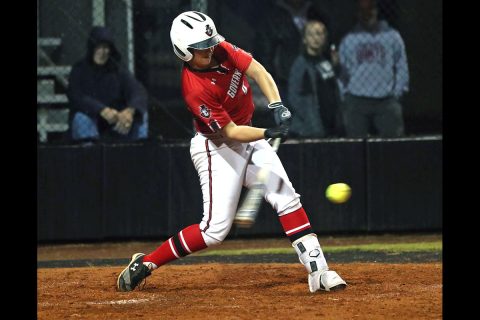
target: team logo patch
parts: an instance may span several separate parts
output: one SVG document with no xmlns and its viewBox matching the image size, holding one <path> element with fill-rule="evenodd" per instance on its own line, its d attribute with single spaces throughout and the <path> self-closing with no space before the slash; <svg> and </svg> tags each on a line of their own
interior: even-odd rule
<svg viewBox="0 0 480 320">
<path fill-rule="evenodd" d="M 206 27 L 206 31 L 205 33 L 209 36 L 211 36 L 213 34 L 213 30 L 207 23 Z"/>
<path fill-rule="evenodd" d="M 210 116 L 210 111 L 205 105 L 201 105 L 200 108 L 200 115 L 206 118 L 209 118 Z"/>
</svg>

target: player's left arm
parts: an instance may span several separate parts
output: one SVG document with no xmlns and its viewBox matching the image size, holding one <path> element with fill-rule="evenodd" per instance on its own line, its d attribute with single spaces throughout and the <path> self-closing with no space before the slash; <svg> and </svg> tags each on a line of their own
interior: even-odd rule
<svg viewBox="0 0 480 320">
<path fill-rule="evenodd" d="M 276 102 L 281 102 L 281 99 L 278 88 L 273 78 L 269 72 L 259 62 L 254 59 L 252 59 L 251 63 L 245 72 L 247 76 L 255 81 L 258 85 L 262 92 L 265 96 L 270 104 Z"/>
<path fill-rule="evenodd" d="M 230 139 L 242 142 L 249 142 L 259 140 L 265 138 L 265 133 L 266 129 L 249 126 L 241 125 L 237 125 L 232 121 L 226 125 L 221 130 L 224 135 Z"/>
<path fill-rule="evenodd" d="M 268 107 L 274 111 L 275 122 L 279 125 L 284 124 L 290 124 L 291 115 L 288 109 L 282 103 L 278 88 L 272 76 L 259 62 L 253 59 L 245 72 L 248 77 L 253 79 L 258 85 L 262 92 L 265 96 L 269 102 Z"/>
<path fill-rule="evenodd" d="M 282 125 L 277 127 L 271 128 L 266 129 L 243 125 L 236 125 L 232 120 L 226 125 L 220 129 L 224 135 L 230 139 L 242 142 L 249 142 L 259 140 L 265 138 L 279 138 L 283 141 L 287 138 L 288 132 L 288 126 Z"/>
</svg>

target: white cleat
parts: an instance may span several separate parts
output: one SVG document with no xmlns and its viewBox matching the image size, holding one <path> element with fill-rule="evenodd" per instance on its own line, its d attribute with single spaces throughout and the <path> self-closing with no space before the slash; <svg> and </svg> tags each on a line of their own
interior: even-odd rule
<svg viewBox="0 0 480 320">
<path fill-rule="evenodd" d="M 319 290 L 329 291 L 333 291 L 345 289 L 347 285 L 345 281 L 334 271 L 328 270 L 324 271 L 316 271 L 309 274 L 308 278 L 309 288 L 311 293 L 315 292 Z"/>
</svg>

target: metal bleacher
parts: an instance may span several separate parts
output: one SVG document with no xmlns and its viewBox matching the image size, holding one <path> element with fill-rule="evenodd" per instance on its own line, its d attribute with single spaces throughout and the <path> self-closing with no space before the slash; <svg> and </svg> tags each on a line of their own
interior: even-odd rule
<svg viewBox="0 0 480 320">
<path fill-rule="evenodd" d="M 43 143 L 48 142 L 49 133 L 54 132 L 66 132 L 69 127 L 69 116 L 68 99 L 65 93 L 68 86 L 68 77 L 71 70 L 71 66 L 58 66 L 49 58 L 49 52 L 60 46 L 63 41 L 59 38 L 37 38 L 37 53 L 38 57 L 37 64 L 37 126 L 38 140 Z"/>
<path fill-rule="evenodd" d="M 120 43 L 125 43 L 124 55 L 129 69 L 134 74 L 133 17 L 133 0 L 112 1 L 100 0 L 66 1 L 54 0 L 37 0 L 37 130 L 38 142 L 45 143 L 68 140 L 66 133 L 69 129 L 69 115 L 70 105 L 66 94 L 68 86 L 68 81 L 72 66 L 84 53 L 75 50 L 81 47 L 83 49 L 92 26 L 106 26 L 108 21 L 112 30 L 116 30 L 116 37 Z"/>
</svg>

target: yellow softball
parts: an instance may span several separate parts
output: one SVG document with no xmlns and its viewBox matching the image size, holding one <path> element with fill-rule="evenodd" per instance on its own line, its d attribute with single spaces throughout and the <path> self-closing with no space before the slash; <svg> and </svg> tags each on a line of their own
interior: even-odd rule
<svg viewBox="0 0 480 320">
<path fill-rule="evenodd" d="M 333 203 L 339 204 L 345 202 L 350 198 L 351 194 L 351 189 L 349 185 L 344 183 L 335 183 L 328 186 L 325 193 L 327 199 Z"/>
</svg>

